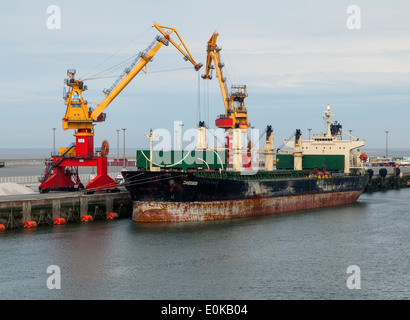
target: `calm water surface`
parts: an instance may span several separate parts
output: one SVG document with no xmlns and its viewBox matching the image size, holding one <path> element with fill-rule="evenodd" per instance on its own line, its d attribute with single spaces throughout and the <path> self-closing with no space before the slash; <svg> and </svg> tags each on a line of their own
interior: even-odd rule
<svg viewBox="0 0 410 320">
<path fill-rule="evenodd" d="M 195 223 L 149 224 L 139 224 L 126 219 L 66 225 L 61 227 L 41 227 L 36 230 L 12 230 L 0 233 L 0 299 L 262 299 L 410 299 L 410 212 L 409 207 L 410 189 L 363 194 L 357 203 L 342 207 L 255 218 Z M 61 271 L 61 290 L 51 290 L 47 288 L 47 268 L 51 265 L 58 265 Z M 351 290 L 346 287 L 348 265 L 360 266 L 361 289 Z"/>
</svg>

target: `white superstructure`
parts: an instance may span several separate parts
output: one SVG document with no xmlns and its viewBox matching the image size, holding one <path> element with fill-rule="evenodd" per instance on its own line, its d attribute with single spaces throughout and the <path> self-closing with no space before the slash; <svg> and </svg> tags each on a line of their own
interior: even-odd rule
<svg viewBox="0 0 410 320">
<path fill-rule="evenodd" d="M 302 140 L 301 135 L 294 140 L 290 141 L 285 141 L 284 145 L 292 149 L 290 153 L 294 155 L 295 170 L 302 170 L 302 157 L 305 155 L 344 155 L 344 173 L 350 173 L 363 169 L 363 163 L 360 158 L 361 153 L 359 148 L 365 145 L 365 139 L 361 140 L 342 130 L 341 125 L 335 121 L 334 124 L 331 124 L 331 117 L 335 116 L 331 112 L 331 108 L 330 104 L 324 114 L 326 118 L 327 128 L 327 132 L 324 134 L 314 135 L 308 140 Z M 341 132 L 343 132 L 350 136 L 349 140 L 342 140 Z"/>
</svg>

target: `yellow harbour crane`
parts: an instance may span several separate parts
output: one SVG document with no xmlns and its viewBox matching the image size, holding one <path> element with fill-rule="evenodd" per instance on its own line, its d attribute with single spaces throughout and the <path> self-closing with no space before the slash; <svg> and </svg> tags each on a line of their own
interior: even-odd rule
<svg viewBox="0 0 410 320">
<path fill-rule="evenodd" d="M 184 56 L 185 60 L 190 61 L 194 66 L 197 71 L 202 67 L 201 63 L 197 64 L 191 55 L 176 29 L 159 25 L 154 22 L 154 26 L 164 37 L 157 36 L 156 38 L 146 50 L 140 53 L 132 65 L 125 69 L 123 73 L 117 81 L 108 89 L 104 89 L 105 98 L 94 110 L 88 106 L 87 101 L 83 99 L 82 94 L 87 88 L 82 81 L 75 79 L 75 70 L 68 70 L 66 84 L 71 88 L 65 96 L 65 103 L 67 107 L 65 115 L 62 120 L 64 130 L 72 129 L 76 130 L 75 135 L 77 139 L 76 155 L 83 155 L 93 153 L 93 146 L 91 142 L 94 135 L 93 124 L 97 122 L 101 122 L 105 121 L 106 116 L 103 112 L 108 106 L 141 70 L 146 72 L 146 66 L 153 58 L 158 51 L 165 43 L 167 47 L 170 41 Z M 176 43 L 170 36 L 174 33 L 181 43 Z M 85 147 L 83 149 L 78 142 L 78 138 L 82 139 Z"/>
<path fill-rule="evenodd" d="M 225 114 L 221 114 L 216 120 L 216 127 L 227 129 L 234 128 L 239 128 L 246 132 L 250 126 L 245 105 L 245 99 L 248 95 L 246 85 L 231 85 L 230 92 L 228 92 L 225 78 L 222 71 L 224 64 L 221 60 L 220 55 L 222 48 L 217 46 L 216 42 L 219 34 L 214 32 L 207 44 L 207 49 L 206 72 L 202 77 L 204 79 L 212 79 L 211 70 L 216 69 L 217 76 L 222 95 L 225 110 Z"/>
<path fill-rule="evenodd" d="M 76 70 L 72 69 L 67 71 L 66 85 L 69 87 L 69 91 L 64 93 L 66 111 L 62 121 L 63 130 L 75 129 L 76 143 L 68 148 L 60 148 L 59 155 L 54 155 L 46 164 L 45 174 L 40 180 L 39 192 L 47 192 L 51 190 L 60 190 L 73 189 L 75 184 L 82 185 L 78 176 L 78 170 L 68 169 L 80 166 L 97 166 L 98 174 L 87 186 L 87 190 L 117 189 L 118 184 L 107 175 L 107 154 L 108 144 L 103 142 L 101 153 L 94 155 L 94 124 L 105 121 L 106 117 L 104 111 L 109 105 L 140 71 L 147 72 L 146 67 L 163 45 L 169 46 L 169 41 L 179 51 L 183 54 L 185 60 L 193 63 L 196 72 L 202 67 L 202 63 L 196 63 L 176 29 L 154 23 L 153 25 L 163 36 L 157 36 L 147 49 L 139 54 L 132 64 L 127 68 L 110 88 L 103 91 L 106 96 L 100 104 L 94 109 L 88 106 L 88 102 L 81 95 L 87 88 L 81 79 L 75 79 Z M 170 37 L 176 35 L 177 43 Z"/>
</svg>

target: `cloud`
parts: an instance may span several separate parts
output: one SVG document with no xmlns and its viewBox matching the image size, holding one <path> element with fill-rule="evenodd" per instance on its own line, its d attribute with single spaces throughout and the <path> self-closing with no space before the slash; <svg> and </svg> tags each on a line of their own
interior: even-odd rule
<svg viewBox="0 0 410 320">
<path fill-rule="evenodd" d="M 224 71 L 230 83 L 248 85 L 247 104 L 253 124 L 264 128 L 268 118 L 280 123 L 276 132 L 277 139 L 286 138 L 290 129 L 296 126 L 321 125 L 321 109 L 329 103 L 335 103 L 335 111 L 354 129 L 362 132 L 372 146 L 381 145 L 379 134 L 382 126 L 407 127 L 410 71 L 410 44 L 408 40 L 410 4 L 406 1 L 398 0 L 394 2 L 361 0 L 362 30 L 347 30 L 346 25 L 348 1 L 320 1 L 310 2 L 298 0 L 284 2 L 254 1 L 250 6 L 248 1 L 207 1 L 208 10 L 196 10 L 191 1 L 155 1 L 142 4 L 128 1 L 100 1 L 98 5 L 94 3 L 74 0 L 69 2 L 56 1 L 52 4 L 61 6 L 62 30 L 48 30 L 46 26 L 48 0 L 9 2 L 3 6 L 0 16 L 0 34 L 0 80 L 1 110 L 11 121 L 2 120 L 1 135 L 14 131 L 16 126 L 25 128 L 30 134 L 11 136 L 3 146 L 44 146 L 49 139 L 49 127 L 60 126 L 65 107 L 62 98 L 63 79 L 68 68 L 76 68 L 80 78 L 91 70 L 88 76 L 119 63 L 119 67 L 100 76 L 115 76 L 87 81 L 89 89 L 85 94 L 88 100 L 98 102 L 103 99 L 102 89 L 111 85 L 136 53 L 145 49 L 158 33 L 151 28 L 153 20 L 176 28 L 196 60 L 204 63 L 206 58 L 206 43 L 215 30 L 219 31 L 218 45 L 222 46 L 222 58 L 225 63 Z M 116 134 L 115 128 L 127 125 L 134 147 L 146 143 L 144 135 L 149 128 L 172 126 L 173 119 L 195 124 L 198 105 L 198 73 L 185 68 L 190 66 L 173 47 L 162 49 L 148 66 L 149 74 L 137 76 L 107 110 L 107 122 L 97 127 L 97 136 Z M 209 82 L 209 123 L 224 110 L 218 84 L 215 78 Z M 409 145 L 404 135 L 391 133 L 391 145 L 400 147 Z M 64 144 L 72 140 L 72 132 L 65 132 L 63 140 Z M 199 98 L 203 105 L 204 91 Z"/>
</svg>

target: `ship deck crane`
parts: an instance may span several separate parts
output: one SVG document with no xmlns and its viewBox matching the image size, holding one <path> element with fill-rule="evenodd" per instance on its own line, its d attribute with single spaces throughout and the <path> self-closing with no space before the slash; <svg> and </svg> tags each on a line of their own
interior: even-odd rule
<svg viewBox="0 0 410 320">
<path fill-rule="evenodd" d="M 207 49 L 206 72 L 202 77 L 204 79 L 212 79 L 211 70 L 216 69 L 217 76 L 222 95 L 222 97 L 225 109 L 225 114 L 221 114 L 216 120 L 216 126 L 227 130 L 231 128 L 241 128 L 245 133 L 250 126 L 244 99 L 248 96 L 246 85 L 231 85 L 230 92 L 228 92 L 225 78 L 222 71 L 224 64 L 221 60 L 220 55 L 221 47 L 218 47 L 216 42 L 219 34 L 214 32 L 207 44 Z"/>
<path fill-rule="evenodd" d="M 100 153 L 94 154 L 94 123 L 103 122 L 107 115 L 103 112 L 118 95 L 141 70 L 146 72 L 146 66 L 163 45 L 168 46 L 170 41 L 183 55 L 185 60 L 193 63 L 196 72 L 202 67 L 202 63 L 196 63 L 176 29 L 154 23 L 153 25 L 163 36 L 157 36 L 147 49 L 139 54 L 132 64 L 128 67 L 111 87 L 103 91 L 106 96 L 102 102 L 93 110 L 83 98 L 82 94 L 88 87 L 79 79 L 75 79 L 75 69 L 67 70 L 67 77 L 64 82 L 69 88 L 68 93 L 64 93 L 65 105 L 67 106 L 65 114 L 62 120 L 62 125 L 64 130 L 74 129 L 76 140 L 75 147 L 61 148 L 58 155 L 52 155 L 51 159 L 46 160 L 46 167 L 45 174 L 40 180 L 39 192 L 43 193 L 52 190 L 66 190 L 74 189 L 75 185 L 82 187 L 78 174 L 78 166 L 97 166 L 97 176 L 86 185 L 87 190 L 114 190 L 118 188 L 118 183 L 108 176 L 107 162 L 108 144 L 104 141 Z M 174 33 L 180 42 L 176 42 L 170 37 Z"/>
<path fill-rule="evenodd" d="M 248 96 L 246 85 L 231 85 L 229 93 L 226 83 L 226 79 L 223 74 L 222 69 L 225 64 L 221 61 L 220 52 L 222 48 L 217 46 L 218 33 L 214 32 L 209 40 L 207 44 L 207 50 L 206 71 L 202 78 L 205 79 L 212 79 L 211 71 L 215 68 L 219 84 L 225 109 L 225 113 L 218 116 L 215 123 L 218 128 L 223 128 L 227 134 L 226 140 L 227 160 L 227 168 L 233 168 L 234 172 L 242 169 L 242 163 L 245 163 L 245 168 L 249 169 L 251 166 L 251 153 L 242 154 L 241 133 L 246 133 L 250 126 L 244 99 Z M 252 150 L 250 141 L 247 147 L 248 151 Z"/>
</svg>

